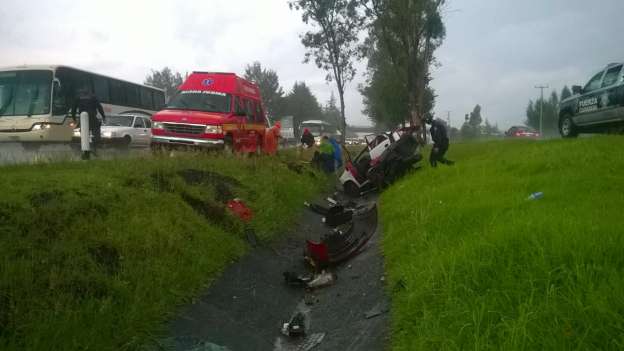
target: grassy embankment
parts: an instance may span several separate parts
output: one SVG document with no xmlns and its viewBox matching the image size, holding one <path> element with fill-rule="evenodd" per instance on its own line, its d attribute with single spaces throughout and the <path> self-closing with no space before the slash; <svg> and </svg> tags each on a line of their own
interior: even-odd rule
<svg viewBox="0 0 624 351">
<path fill-rule="evenodd" d="M 454 167 L 424 168 L 391 187 L 381 198 L 381 213 L 384 226 L 383 248 L 392 300 L 392 350 L 555 350 L 624 349 L 624 343 L 624 181 L 624 137 L 604 137 L 538 142 L 497 142 L 452 145 L 449 157 L 458 162 Z M 544 192 L 544 198 L 534 201 L 527 200 L 527 195 L 538 191 Z"/>
<path fill-rule="evenodd" d="M 305 170 L 299 174 L 277 159 L 254 159 L 226 158 L 208 155 L 175 158 L 63 163 L 0 168 L 0 343 L 1 350 L 136 350 L 157 337 L 162 323 L 178 306 L 194 296 L 214 279 L 225 266 L 242 255 L 248 249 L 241 224 L 225 211 L 223 202 L 235 197 L 243 198 L 256 213 L 252 225 L 262 240 L 270 240 L 294 219 L 302 201 L 324 187 L 324 178 Z"/>
</svg>

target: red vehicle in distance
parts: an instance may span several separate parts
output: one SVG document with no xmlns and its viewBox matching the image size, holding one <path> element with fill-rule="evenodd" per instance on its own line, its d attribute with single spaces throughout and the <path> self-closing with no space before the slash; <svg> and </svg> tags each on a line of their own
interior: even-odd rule
<svg viewBox="0 0 624 351">
<path fill-rule="evenodd" d="M 534 129 L 530 127 L 524 126 L 514 126 L 505 132 L 506 137 L 523 138 L 538 138 L 540 137 L 540 133 Z"/>
<path fill-rule="evenodd" d="M 178 93 L 172 98 L 164 109 L 153 115 L 152 134 L 152 147 L 182 145 L 211 148 L 222 148 L 239 152 L 261 152 L 265 133 L 267 128 L 267 121 L 262 104 L 259 90 L 256 85 L 232 73 L 193 72 L 178 89 Z"/>
</svg>

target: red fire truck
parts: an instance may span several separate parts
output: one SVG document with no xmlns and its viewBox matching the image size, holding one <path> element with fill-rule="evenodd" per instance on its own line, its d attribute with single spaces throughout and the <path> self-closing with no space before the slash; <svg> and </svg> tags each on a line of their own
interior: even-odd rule
<svg viewBox="0 0 624 351">
<path fill-rule="evenodd" d="M 267 123 L 258 86 L 232 73 L 193 72 L 179 88 L 178 93 L 170 100 L 165 109 L 153 115 L 152 134 L 152 146 L 156 147 L 163 146 L 185 145 L 199 147 L 213 147 L 240 152 L 261 152 Z"/>
</svg>

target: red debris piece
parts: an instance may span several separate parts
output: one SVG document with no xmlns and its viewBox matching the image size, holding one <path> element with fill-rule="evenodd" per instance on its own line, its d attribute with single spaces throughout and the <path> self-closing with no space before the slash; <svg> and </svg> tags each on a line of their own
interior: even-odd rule
<svg viewBox="0 0 624 351">
<path fill-rule="evenodd" d="M 253 212 L 246 205 L 242 200 L 238 199 L 234 199 L 227 202 L 227 207 L 232 214 L 240 219 L 244 222 L 249 222 L 253 217 Z"/>
<path fill-rule="evenodd" d="M 311 259 L 318 264 L 325 266 L 329 263 L 329 257 L 328 248 L 325 243 L 317 243 L 310 240 L 306 240 L 307 247 L 307 251 Z"/>
</svg>

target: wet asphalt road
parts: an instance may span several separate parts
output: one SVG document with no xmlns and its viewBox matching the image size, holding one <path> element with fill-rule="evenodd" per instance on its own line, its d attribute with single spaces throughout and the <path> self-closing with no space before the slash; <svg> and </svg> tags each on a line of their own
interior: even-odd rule
<svg viewBox="0 0 624 351">
<path fill-rule="evenodd" d="M 0 165 L 44 163 L 68 161 L 76 161 L 81 159 L 81 152 L 78 145 L 72 146 L 69 144 L 52 144 L 25 146 L 19 143 L 0 143 Z M 98 149 L 97 157 L 93 158 L 102 159 L 129 158 L 142 156 L 150 154 L 150 148 L 129 148 L 106 146 Z"/>
<path fill-rule="evenodd" d="M 383 350 L 387 347 L 387 327 L 389 323 L 389 302 L 384 290 L 383 271 L 383 259 L 379 249 L 380 234 L 379 228 L 362 253 L 333 270 L 338 278 L 334 285 L 317 290 L 308 299 L 314 301 L 313 305 L 307 307 L 304 302 L 305 291 L 301 288 L 288 286 L 283 282 L 282 271 L 307 272 L 302 257 L 305 238 L 317 240 L 326 229 L 317 215 L 306 209 L 302 214 L 297 226 L 276 243 L 253 250 L 239 261 L 227 268 L 220 278 L 192 304 L 181 308 L 178 316 L 169 323 L 170 336 L 168 344 L 175 350 L 192 350 L 199 342 L 212 347 L 223 346 L 232 351 L 260 350 L 275 351 L 295 349 L 287 347 L 292 340 L 280 335 L 280 329 L 301 306 L 309 310 L 309 327 L 308 334 L 325 333 L 324 340 L 312 350 L 366 351 Z M 377 309 L 384 312 L 380 315 L 367 319 L 365 314 Z M 200 348 L 207 351 L 213 348 Z"/>
</svg>

